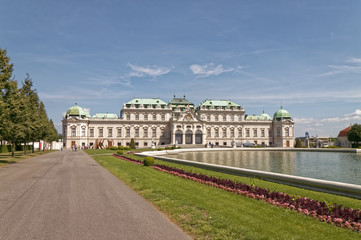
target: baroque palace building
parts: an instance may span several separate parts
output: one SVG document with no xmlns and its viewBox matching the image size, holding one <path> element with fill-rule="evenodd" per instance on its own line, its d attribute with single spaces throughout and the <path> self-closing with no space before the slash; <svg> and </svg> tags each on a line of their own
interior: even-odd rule
<svg viewBox="0 0 361 240">
<path fill-rule="evenodd" d="M 136 146 L 140 148 L 150 148 L 152 144 L 165 146 L 176 145 L 187 147 L 207 144 L 217 146 L 231 147 L 235 145 L 239 146 L 252 144 L 275 147 L 294 147 L 294 123 L 289 112 L 282 108 L 273 114 L 273 119 L 266 112 L 259 115 L 246 115 L 243 107 L 231 101 L 225 100 L 205 100 L 196 107 L 184 97 L 179 99 L 175 97 L 167 103 L 158 98 L 147 99 L 141 98 L 135 98 L 124 104 L 119 117 L 115 114 L 105 113 L 98 113 L 93 116 L 85 109 L 76 104 L 68 109 L 62 121 L 63 131 L 63 140 L 64 148 L 71 148 L 75 145 L 80 147 L 103 148 L 109 146 L 129 146 L 131 139 L 135 140 Z"/>
</svg>

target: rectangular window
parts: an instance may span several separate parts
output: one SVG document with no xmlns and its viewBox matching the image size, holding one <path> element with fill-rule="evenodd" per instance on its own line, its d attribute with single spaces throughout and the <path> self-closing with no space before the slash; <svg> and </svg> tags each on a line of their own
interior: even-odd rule
<svg viewBox="0 0 361 240">
<path fill-rule="evenodd" d="M 89 130 L 90 137 L 94 137 L 94 130 L 95 129 L 91 128 Z"/>
<path fill-rule="evenodd" d="M 218 121 L 218 115 L 215 115 L 215 121 Z"/>
<path fill-rule="evenodd" d="M 165 114 L 163 114 L 161 115 L 162 121 L 165 121 Z"/>
<path fill-rule="evenodd" d="M 127 114 L 126 116 L 126 120 L 130 120 L 130 114 Z"/>
<path fill-rule="evenodd" d="M 135 129 L 135 137 L 139 137 L 139 129 L 137 129 L 139 128 Z"/>
<path fill-rule="evenodd" d="M 85 128 L 82 128 L 82 137 L 85 137 Z"/>
<path fill-rule="evenodd" d="M 148 114 L 145 114 L 144 116 L 144 120 L 148 120 Z"/>
<path fill-rule="evenodd" d="M 268 133 L 269 135 L 269 137 L 272 137 L 272 130 L 270 128 Z"/>
<path fill-rule="evenodd" d="M 286 128 L 285 131 L 285 136 L 287 137 L 291 136 L 289 134 L 289 128 Z"/>
<path fill-rule="evenodd" d="M 253 132 L 253 137 L 259 137 L 257 136 L 258 134 L 258 133 L 257 129 L 254 129 Z"/>
<path fill-rule="evenodd" d="M 215 129 L 215 137 L 219 137 L 219 129 Z"/>
<path fill-rule="evenodd" d="M 281 137 L 281 128 L 277 128 L 277 137 Z"/>
<path fill-rule="evenodd" d="M 242 137 L 242 128 L 239 128 L 238 131 L 238 137 Z"/>
<path fill-rule="evenodd" d="M 130 128 L 127 128 L 126 131 L 126 137 L 130 137 Z"/>
<path fill-rule="evenodd" d="M 230 121 L 234 121 L 234 115 L 230 115 Z"/>
<path fill-rule="evenodd" d="M 153 120 L 157 120 L 157 118 L 156 114 L 153 114 Z"/>
<path fill-rule="evenodd" d="M 161 137 L 165 137 L 165 130 L 163 130 L 165 129 L 161 130 Z"/>
<path fill-rule="evenodd" d="M 121 128 L 117 128 L 117 137 L 121 137 L 122 133 L 122 129 Z"/>
<path fill-rule="evenodd" d="M 135 116 L 135 120 L 139 120 L 139 114 L 136 114 Z"/>
<path fill-rule="evenodd" d="M 250 137 L 250 130 L 248 129 L 246 129 L 246 137 Z"/>
<path fill-rule="evenodd" d="M 207 121 L 210 121 L 211 120 L 211 116 L 209 115 L 207 115 Z"/>
<path fill-rule="evenodd" d="M 238 121 L 242 121 L 242 115 L 239 115 L 238 117 Z"/>
<path fill-rule="evenodd" d="M 99 130 L 98 128 L 99 134 L 98 133 L 99 137 L 103 137 L 103 128 L 99 128 Z"/>
<path fill-rule="evenodd" d="M 234 129 L 231 129 L 231 137 L 235 137 Z"/>
<path fill-rule="evenodd" d="M 261 129 L 261 137 L 265 137 L 265 129 Z"/>
<path fill-rule="evenodd" d="M 223 137 L 227 137 L 227 129 L 224 128 L 223 131 Z"/>
<path fill-rule="evenodd" d="M 144 147 L 147 147 L 148 145 L 148 143 L 146 142 L 144 142 Z"/>
<path fill-rule="evenodd" d="M 108 128 L 108 137 L 112 137 L 112 128 Z"/>
<path fill-rule="evenodd" d="M 153 128 L 152 131 L 152 137 L 156 137 L 154 138 L 158 137 L 156 135 L 156 128 Z"/>
<path fill-rule="evenodd" d="M 210 139 L 211 135 L 211 129 L 207 129 L 207 137 L 209 137 Z"/>
<path fill-rule="evenodd" d="M 144 135 L 143 137 L 148 137 L 148 129 L 145 129 L 143 130 L 144 132 L 143 136 Z"/>
<path fill-rule="evenodd" d="M 75 127 L 71 129 L 71 136 L 74 137 L 76 136 L 76 128 Z"/>
</svg>

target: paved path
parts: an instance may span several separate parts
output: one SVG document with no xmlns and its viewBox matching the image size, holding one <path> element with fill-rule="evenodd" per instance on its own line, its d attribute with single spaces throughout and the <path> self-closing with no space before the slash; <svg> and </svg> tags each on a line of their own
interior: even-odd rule
<svg viewBox="0 0 361 240">
<path fill-rule="evenodd" d="M 83 152 L 59 151 L 26 160 L 0 168 L 0 239 L 88 239 L 158 239 L 191 239 L 151 205 L 106 170 L 99 165 L 91 158 Z"/>
</svg>

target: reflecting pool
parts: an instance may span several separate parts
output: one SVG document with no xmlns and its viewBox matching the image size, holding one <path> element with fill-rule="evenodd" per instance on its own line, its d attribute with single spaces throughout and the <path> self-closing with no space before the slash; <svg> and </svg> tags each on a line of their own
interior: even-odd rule
<svg viewBox="0 0 361 240">
<path fill-rule="evenodd" d="M 188 160 L 221 165 L 279 173 L 298 176 L 320 179 L 354 184 L 361 185 L 361 154 L 354 153 L 332 152 L 308 152 L 286 151 L 211 151 L 209 152 L 186 152 L 175 155 L 169 155 L 168 157 Z"/>
</svg>

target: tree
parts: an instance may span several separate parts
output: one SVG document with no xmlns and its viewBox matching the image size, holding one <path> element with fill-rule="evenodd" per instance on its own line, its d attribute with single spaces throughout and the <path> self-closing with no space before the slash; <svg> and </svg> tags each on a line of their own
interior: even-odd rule
<svg viewBox="0 0 361 240">
<path fill-rule="evenodd" d="M 130 144 L 130 148 L 133 149 L 135 149 L 136 148 L 134 138 L 131 138 Z"/>
<path fill-rule="evenodd" d="M 353 143 L 353 146 L 357 146 L 360 141 L 361 143 L 361 125 L 359 124 L 354 124 L 351 128 L 348 133 L 348 137 L 347 135 L 349 141 Z"/>
<path fill-rule="evenodd" d="M 295 149 L 296 148 L 302 148 L 302 144 L 300 139 L 296 139 Z"/>
<path fill-rule="evenodd" d="M 1 135 L 4 140 L 11 142 L 12 146 L 12 157 L 14 157 L 15 144 L 20 142 L 21 139 L 24 139 L 25 135 L 24 133 L 26 128 L 24 124 L 24 120 L 23 115 L 26 111 L 25 106 L 26 106 L 25 102 L 26 100 L 22 97 L 20 92 L 17 86 L 17 82 L 11 79 L 5 86 L 5 92 L 2 99 L 2 110 L 0 122 L 0 126 L 2 126 L 1 131 Z"/>
<path fill-rule="evenodd" d="M 27 145 L 28 141 L 34 141 L 35 136 L 34 133 L 36 121 L 36 112 L 39 105 L 39 99 L 35 89 L 33 89 L 33 84 L 32 79 L 31 79 L 29 74 L 27 73 L 25 78 L 21 89 L 20 90 L 21 94 L 24 99 L 25 108 L 25 112 L 23 114 L 24 137 L 23 141 L 24 143 L 24 154 L 27 154 Z"/>
<path fill-rule="evenodd" d="M 10 80 L 11 80 L 13 69 L 13 64 L 10 63 L 10 58 L 5 54 L 7 54 L 6 50 L 4 50 L 0 48 L 0 137 L 3 141 L 3 132 L 6 127 L 3 123 L 4 118 L 5 120 L 4 110 L 5 106 L 4 101 L 4 96 L 7 92 L 8 85 Z"/>
</svg>

